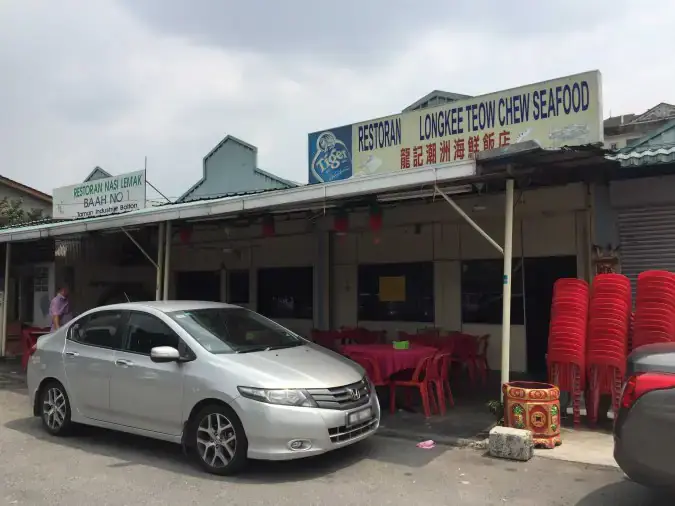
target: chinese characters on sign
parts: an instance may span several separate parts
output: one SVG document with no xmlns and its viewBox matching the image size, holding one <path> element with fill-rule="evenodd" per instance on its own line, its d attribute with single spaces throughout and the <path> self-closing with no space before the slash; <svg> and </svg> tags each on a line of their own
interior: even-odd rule
<svg viewBox="0 0 675 506">
<path fill-rule="evenodd" d="M 471 161 L 484 151 L 521 143 L 535 143 L 545 149 L 554 149 L 598 143 L 603 141 L 603 131 L 601 95 L 601 77 L 599 71 L 592 71 L 479 96 L 466 98 L 356 123 L 313 132 L 308 135 L 309 183 L 321 183 L 402 170 L 434 167 L 453 163 L 459 166 L 476 167 Z"/>
<path fill-rule="evenodd" d="M 400 151 L 400 169 L 417 168 L 438 163 L 448 163 L 453 161 L 474 158 L 478 152 L 510 145 L 511 136 L 510 131 L 504 130 L 499 133 L 495 140 L 495 132 L 489 132 L 482 135 L 472 135 L 451 140 L 443 140 L 423 145 L 418 145 L 411 148 L 403 147 Z"/>
</svg>

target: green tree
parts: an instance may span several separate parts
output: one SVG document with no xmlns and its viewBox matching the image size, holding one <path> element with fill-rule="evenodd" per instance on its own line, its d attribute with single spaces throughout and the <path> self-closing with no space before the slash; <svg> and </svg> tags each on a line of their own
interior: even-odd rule
<svg viewBox="0 0 675 506">
<path fill-rule="evenodd" d="M 9 197 L 0 198 L 0 223 L 5 226 L 9 226 L 29 222 L 36 221 L 44 218 L 42 210 L 37 208 L 26 210 L 23 207 L 23 199 L 10 199 Z"/>
</svg>

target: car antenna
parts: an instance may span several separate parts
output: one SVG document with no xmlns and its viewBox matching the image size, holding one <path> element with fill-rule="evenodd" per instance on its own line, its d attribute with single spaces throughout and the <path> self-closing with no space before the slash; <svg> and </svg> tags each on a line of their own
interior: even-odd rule
<svg viewBox="0 0 675 506">
<path fill-rule="evenodd" d="M 130 303 L 131 302 L 126 292 L 123 292 L 125 297 L 127 301 L 128 302 Z"/>
</svg>

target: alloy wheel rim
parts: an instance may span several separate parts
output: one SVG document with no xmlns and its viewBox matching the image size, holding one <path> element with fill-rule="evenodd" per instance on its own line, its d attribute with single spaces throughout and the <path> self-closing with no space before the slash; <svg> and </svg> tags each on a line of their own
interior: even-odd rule
<svg viewBox="0 0 675 506">
<path fill-rule="evenodd" d="M 66 418 L 66 399 L 64 394 L 58 387 L 52 387 L 47 391 L 47 395 L 43 402 L 43 417 L 48 427 L 53 430 L 59 430 L 63 425 Z"/>
<path fill-rule="evenodd" d="M 202 460 L 208 465 L 213 468 L 224 468 L 231 462 L 235 455 L 237 442 L 235 430 L 232 424 L 226 416 L 220 413 L 211 413 L 204 417 L 200 422 L 197 431 L 197 449 Z"/>
</svg>

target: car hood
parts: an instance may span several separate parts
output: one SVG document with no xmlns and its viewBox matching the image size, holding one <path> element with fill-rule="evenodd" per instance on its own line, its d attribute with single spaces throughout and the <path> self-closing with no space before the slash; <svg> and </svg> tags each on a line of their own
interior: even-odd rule
<svg viewBox="0 0 675 506">
<path fill-rule="evenodd" d="M 264 388 L 329 388 L 347 385 L 360 381 L 364 374 L 363 369 L 356 363 L 331 351 L 310 344 L 291 348 L 275 350 L 217 356 L 221 361 L 229 363 L 225 366 L 229 369 L 236 368 L 242 377 L 246 378 L 248 386 Z"/>
</svg>

